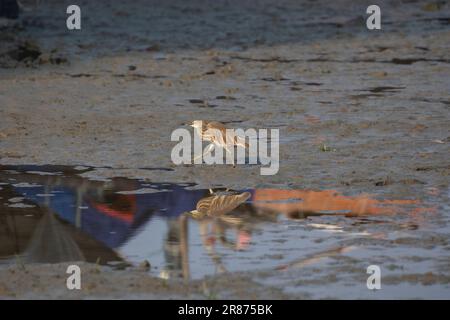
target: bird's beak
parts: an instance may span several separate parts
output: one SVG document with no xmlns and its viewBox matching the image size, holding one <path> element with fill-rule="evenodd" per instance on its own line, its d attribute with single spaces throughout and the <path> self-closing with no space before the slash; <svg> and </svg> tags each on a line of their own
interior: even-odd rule
<svg viewBox="0 0 450 320">
<path fill-rule="evenodd" d="M 197 211 L 199 210 L 192 210 L 188 212 L 186 212 L 184 213 L 191 217 L 195 219 L 203 218 L 204 215 L 199 212 Z"/>
</svg>

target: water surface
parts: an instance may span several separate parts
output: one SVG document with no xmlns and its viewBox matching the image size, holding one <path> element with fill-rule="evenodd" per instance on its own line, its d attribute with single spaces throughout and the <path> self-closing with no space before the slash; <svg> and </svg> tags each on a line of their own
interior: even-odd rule
<svg viewBox="0 0 450 320">
<path fill-rule="evenodd" d="M 263 269 L 287 270 L 317 263 L 327 258 L 350 253 L 360 248 L 358 244 L 345 245 L 345 240 L 390 238 L 390 229 L 407 233 L 427 226 L 424 216 L 436 214 L 436 208 L 416 200 L 379 200 L 367 195 L 346 196 L 332 190 L 252 189 L 244 190 L 213 189 L 196 189 L 194 184 L 168 184 L 118 178 L 107 181 L 92 181 L 79 176 L 90 169 L 85 167 L 33 166 L 0 166 L 0 262 L 13 263 L 19 259 L 28 263 L 36 262 L 47 263 L 82 260 L 112 265 L 117 268 L 140 266 L 145 260 L 151 263 L 150 273 L 159 277 L 193 279 L 224 272 Z"/>
</svg>

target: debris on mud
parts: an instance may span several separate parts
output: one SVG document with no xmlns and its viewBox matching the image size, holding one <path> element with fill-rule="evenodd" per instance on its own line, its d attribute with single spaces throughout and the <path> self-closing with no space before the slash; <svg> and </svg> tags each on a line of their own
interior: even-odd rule
<svg viewBox="0 0 450 320">
<path fill-rule="evenodd" d="M 24 61 L 24 62 L 37 60 L 36 59 L 42 54 L 41 50 L 37 44 L 31 41 L 25 41 L 25 42 L 18 44 L 16 49 L 14 49 L 8 52 L 9 56 L 13 59 L 20 62 Z"/>
</svg>

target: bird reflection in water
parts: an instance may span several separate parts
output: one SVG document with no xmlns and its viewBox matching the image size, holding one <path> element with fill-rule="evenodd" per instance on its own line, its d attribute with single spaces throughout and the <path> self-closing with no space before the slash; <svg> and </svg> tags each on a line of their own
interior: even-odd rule
<svg viewBox="0 0 450 320">
<path fill-rule="evenodd" d="M 118 260 L 130 264 L 137 264 L 147 257 L 153 265 L 160 268 L 158 272 L 164 278 L 182 277 L 187 280 L 190 276 L 190 269 L 200 262 L 189 261 L 189 250 L 198 250 L 189 243 L 190 221 L 197 225 L 202 246 L 213 262 L 217 272 L 226 272 L 224 256 L 219 253 L 219 246 L 225 250 L 244 251 L 258 245 L 258 240 L 254 239 L 256 230 L 280 219 L 301 219 L 321 215 L 341 215 L 353 218 L 351 223 L 372 224 L 376 222 L 370 216 L 385 216 L 407 213 L 409 218 L 406 228 L 417 227 L 424 221 L 416 218 L 433 212 L 434 208 L 423 207 L 419 201 L 411 200 L 379 201 L 367 195 L 350 197 L 328 190 L 323 191 L 268 189 L 257 189 L 238 191 L 220 189 L 210 190 L 188 190 L 185 185 L 149 184 L 137 180 L 117 179 L 108 182 L 90 181 L 82 178 L 77 174 L 61 168 L 62 175 L 41 175 L 29 173 L 36 168 L 30 168 L 12 173 L 7 169 L 0 170 L 0 180 L 5 181 L 0 190 L 2 216 L 0 214 L 0 258 L 8 258 L 25 253 L 31 260 L 40 262 L 85 261 L 105 263 Z M 35 205 L 32 209 L 13 207 L 9 200 L 18 197 L 24 199 L 22 204 Z M 346 251 L 340 249 L 323 252 L 319 257 Z M 304 265 L 305 260 L 285 265 L 289 267 Z M 305 225 L 321 227 L 325 225 L 307 221 Z M 135 192 L 146 188 L 154 191 L 145 193 Z M 157 258 L 147 252 L 162 252 Z M 317 260 L 315 256 L 307 259 L 308 263 Z M 333 221 L 326 221 L 327 225 L 332 226 Z M 54 244 L 62 244 L 65 250 Z M 73 250 L 67 252 L 69 245 Z M 156 265 L 152 261 L 160 261 Z"/>
<path fill-rule="evenodd" d="M 235 193 L 216 193 L 210 189 L 210 195 L 198 201 L 196 208 L 188 213 L 191 217 L 198 220 L 200 236 L 205 250 L 217 267 L 216 272 L 221 273 L 227 271 L 220 256 L 216 252 L 215 245 L 218 240 L 225 247 L 236 250 L 245 249 L 248 245 L 250 241 L 250 231 L 245 228 L 244 214 L 232 215 L 233 211 L 248 200 L 251 196 L 251 192 Z M 236 233 L 236 241 L 227 239 L 226 233 L 229 228 L 235 229 Z"/>
</svg>

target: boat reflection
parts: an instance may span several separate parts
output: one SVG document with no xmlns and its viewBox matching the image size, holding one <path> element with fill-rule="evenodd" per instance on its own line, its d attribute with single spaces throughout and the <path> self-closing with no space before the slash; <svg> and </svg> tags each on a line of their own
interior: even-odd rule
<svg viewBox="0 0 450 320">
<path fill-rule="evenodd" d="M 259 244 L 251 242 L 254 233 L 265 225 L 276 222 L 282 217 L 297 219 L 326 214 L 351 216 L 378 215 L 389 215 L 405 211 L 406 206 L 420 204 L 413 200 L 379 201 L 368 196 L 348 197 L 333 191 L 320 191 L 261 189 L 234 191 L 221 189 L 209 190 L 191 190 L 192 185 L 179 185 L 148 183 L 142 181 L 117 178 L 110 181 L 90 181 L 79 176 L 80 170 L 64 167 L 12 167 L 0 166 L 0 258 L 11 261 L 17 254 L 26 262 L 42 262 L 87 261 L 105 264 L 119 261 L 136 266 L 145 259 L 149 260 L 159 276 L 166 278 L 191 278 L 190 266 L 194 260 L 198 268 L 206 262 L 205 257 L 212 261 L 216 272 L 227 272 L 224 261 L 227 252 L 250 251 Z M 203 249 L 204 257 L 199 251 L 200 245 Z"/>
<path fill-rule="evenodd" d="M 376 215 L 388 215 L 403 212 L 405 206 L 419 204 L 418 200 L 387 200 L 383 201 L 377 200 L 368 195 L 360 195 L 356 197 L 344 196 L 333 190 L 316 191 L 306 190 L 261 189 L 255 190 L 254 201 L 256 207 L 276 212 L 282 213 L 290 218 L 304 218 L 308 216 L 326 214 L 326 213 L 339 214 L 347 216 Z"/>
</svg>

